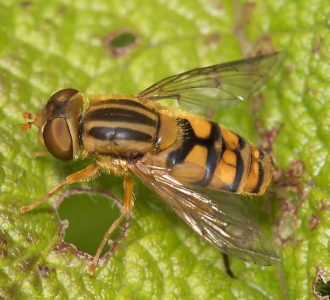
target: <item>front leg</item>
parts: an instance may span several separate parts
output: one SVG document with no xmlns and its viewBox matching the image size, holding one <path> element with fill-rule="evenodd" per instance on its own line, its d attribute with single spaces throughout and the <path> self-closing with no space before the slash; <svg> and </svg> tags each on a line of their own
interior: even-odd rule
<svg viewBox="0 0 330 300">
<path fill-rule="evenodd" d="M 32 204 L 27 206 L 23 206 L 20 210 L 24 213 L 31 210 L 35 208 L 41 204 L 61 190 L 61 189 L 67 185 L 77 182 L 82 181 L 87 181 L 91 179 L 97 175 L 99 168 L 99 167 L 96 163 L 92 163 L 84 169 L 81 170 L 77 172 L 66 177 L 66 179 L 61 183 L 50 191 L 45 195 Z"/>
</svg>

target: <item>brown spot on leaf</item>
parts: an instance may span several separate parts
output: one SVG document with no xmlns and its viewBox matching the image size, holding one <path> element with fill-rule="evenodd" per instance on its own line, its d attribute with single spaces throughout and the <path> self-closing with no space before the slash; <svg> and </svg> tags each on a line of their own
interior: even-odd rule
<svg viewBox="0 0 330 300">
<path fill-rule="evenodd" d="M 327 200 L 321 200 L 320 202 L 319 209 L 322 211 L 327 211 L 329 208 L 329 204 Z"/>
<path fill-rule="evenodd" d="M 293 72 L 294 68 L 294 66 L 293 65 L 288 65 L 285 69 L 285 71 L 287 74 L 291 74 Z"/>
<path fill-rule="evenodd" d="M 262 141 L 261 149 L 270 154 L 273 156 L 273 145 L 275 141 L 283 126 L 284 125 L 279 125 L 270 130 L 266 131 L 263 128 L 261 122 L 257 121 L 256 124 L 257 131 L 260 132 Z"/>
<path fill-rule="evenodd" d="M 262 35 L 255 43 L 255 47 L 253 47 L 254 51 L 253 52 L 253 56 L 265 55 L 276 52 L 276 50 L 272 41 L 271 37 L 268 35 Z"/>
<path fill-rule="evenodd" d="M 209 35 L 204 38 L 204 42 L 206 45 L 213 44 L 217 44 L 219 43 L 221 39 L 220 34 L 217 33 Z"/>
<path fill-rule="evenodd" d="M 65 253 L 67 252 L 76 253 L 77 251 L 76 247 L 74 245 L 64 242 L 59 242 L 61 243 L 56 243 L 52 246 L 52 250 L 56 252 Z"/>
<path fill-rule="evenodd" d="M 50 274 L 50 270 L 47 266 L 43 264 L 39 264 L 38 267 L 38 272 L 40 276 L 44 278 L 48 278 Z"/>
<path fill-rule="evenodd" d="M 21 3 L 20 1 L 20 6 L 24 8 L 24 9 L 28 9 L 29 8 L 33 5 L 32 1 L 22 1 Z"/>
<path fill-rule="evenodd" d="M 244 3 L 243 8 L 243 14 L 244 20 L 246 24 L 251 24 L 252 22 L 252 15 L 254 8 L 255 10 L 256 4 L 253 2 L 247 1 L 249 2 Z"/>
<path fill-rule="evenodd" d="M 290 166 L 288 172 L 288 176 L 292 177 L 290 178 L 295 178 L 300 179 L 305 170 L 305 165 L 303 161 L 301 160 L 295 160 L 297 161 L 293 161 Z"/>
<path fill-rule="evenodd" d="M 312 86 L 312 87 L 308 85 L 306 85 L 305 88 L 305 93 L 311 95 L 311 96 L 315 96 L 317 93 L 317 88 L 316 90 L 314 86 Z"/>
<path fill-rule="evenodd" d="M 293 162 L 292 163 L 287 172 L 277 169 L 274 173 L 274 187 L 275 196 L 281 204 L 281 210 L 282 214 L 278 222 L 278 236 L 281 241 L 284 245 L 288 244 L 291 240 L 292 235 L 294 235 L 297 224 L 297 213 L 304 202 L 307 198 L 307 192 L 302 186 L 300 178 L 303 173 L 304 169 L 304 165 L 302 161 L 298 160 Z M 317 222 L 316 220 L 313 221 Z"/>
<path fill-rule="evenodd" d="M 277 170 L 274 174 L 274 182 L 276 182 L 277 186 L 280 187 L 286 187 L 291 190 L 294 190 L 298 192 L 299 192 L 299 190 L 301 195 L 305 194 L 301 188 L 301 182 L 300 180 L 305 170 L 305 165 L 303 161 L 301 160 L 296 160 L 291 163 L 288 170 L 286 171 L 281 170 Z"/>
<path fill-rule="evenodd" d="M 68 7 L 65 5 L 61 5 L 58 10 L 59 14 L 63 15 L 64 13 L 65 15 L 68 10 Z"/>
<path fill-rule="evenodd" d="M 8 254 L 6 250 L 2 249 L 0 249 L 0 258 L 4 259 L 4 258 L 8 257 Z"/>
<path fill-rule="evenodd" d="M 308 224 L 309 228 L 312 230 L 314 230 L 321 222 L 320 218 L 317 214 L 313 214 L 309 217 Z"/>
<path fill-rule="evenodd" d="M 26 237 L 26 239 L 29 244 L 33 244 L 34 243 L 34 239 L 29 233 Z"/>
<path fill-rule="evenodd" d="M 22 260 L 18 263 L 18 267 L 24 272 L 22 273 L 29 273 L 31 271 L 37 260 L 35 257 L 32 257 Z"/>
<path fill-rule="evenodd" d="M 4 235 L 0 234 L 0 245 L 5 245 L 3 246 L 7 245 L 8 241 L 6 237 Z"/>
<path fill-rule="evenodd" d="M 9 280 L 7 284 L 1 287 L 1 291 L 0 300 L 11 299 L 22 299 L 22 295 L 20 291 L 22 291 L 22 285 L 17 283 L 13 283 L 13 282 Z"/>
<path fill-rule="evenodd" d="M 312 48 L 312 49 L 313 54 L 317 54 L 315 55 L 319 54 L 320 48 L 323 41 L 323 38 L 319 36 L 318 37 L 317 35 L 316 40 Z"/>
<path fill-rule="evenodd" d="M 287 245 L 291 242 L 291 238 L 292 236 L 295 232 L 295 225 L 297 221 L 297 217 L 289 211 L 285 211 L 282 215 L 283 216 L 279 219 L 278 228 L 278 237 L 280 240 L 282 245 L 286 246 Z"/>
</svg>

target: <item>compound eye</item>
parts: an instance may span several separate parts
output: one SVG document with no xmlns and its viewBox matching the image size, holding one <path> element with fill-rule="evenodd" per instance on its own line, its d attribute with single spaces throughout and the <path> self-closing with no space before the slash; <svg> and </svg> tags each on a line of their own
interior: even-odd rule
<svg viewBox="0 0 330 300">
<path fill-rule="evenodd" d="M 48 151 L 55 157 L 61 160 L 69 160 L 73 159 L 73 144 L 68 125 L 64 118 L 56 118 L 47 122 L 43 130 L 43 137 L 44 143 Z"/>
</svg>

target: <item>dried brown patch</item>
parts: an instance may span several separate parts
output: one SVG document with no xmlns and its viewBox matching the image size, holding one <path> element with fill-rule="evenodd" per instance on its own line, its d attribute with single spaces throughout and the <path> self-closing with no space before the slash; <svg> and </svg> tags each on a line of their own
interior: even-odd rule
<svg viewBox="0 0 330 300">
<path fill-rule="evenodd" d="M 8 257 L 8 252 L 6 250 L 2 249 L 0 249 L 0 258 L 4 259 Z"/>
<path fill-rule="evenodd" d="M 38 267 L 38 273 L 41 277 L 45 278 L 49 278 L 50 274 L 50 270 L 47 266 L 43 264 L 39 264 Z"/>
<path fill-rule="evenodd" d="M 18 263 L 18 267 L 24 272 L 22 273 L 29 273 L 31 271 L 37 260 L 38 259 L 34 257 L 30 258 L 32 257 L 22 260 Z"/>
<path fill-rule="evenodd" d="M 7 245 L 8 241 L 6 237 L 4 236 L 0 236 L 0 245 L 5 245 L 3 246 Z"/>
<path fill-rule="evenodd" d="M 254 2 L 251 2 L 249 1 L 243 4 L 243 15 L 244 21 L 245 23 L 250 25 L 252 22 L 252 18 L 253 10 L 255 9 L 256 5 Z"/>
<path fill-rule="evenodd" d="M 216 33 L 214 34 L 209 35 L 204 38 L 204 43 L 207 45 L 212 44 L 216 44 L 220 43 L 221 39 L 221 38 L 220 34 Z"/>
<path fill-rule="evenodd" d="M 26 237 L 26 239 L 29 244 L 33 244 L 34 243 L 34 239 L 29 233 Z"/>
<path fill-rule="evenodd" d="M 327 200 L 321 200 L 320 202 L 319 209 L 322 211 L 327 211 L 329 209 L 330 205 Z"/>
<path fill-rule="evenodd" d="M 279 125 L 270 130 L 265 131 L 260 121 L 257 121 L 256 124 L 256 128 L 259 133 L 260 133 L 262 142 L 261 147 L 261 149 L 273 156 L 273 145 L 282 128 L 283 128 L 283 125 Z"/>
<path fill-rule="evenodd" d="M 316 55 L 318 55 L 320 50 L 321 45 L 323 41 L 323 38 L 319 36 L 318 37 L 317 35 L 316 40 L 312 48 L 312 53 Z"/>
<path fill-rule="evenodd" d="M 21 3 L 20 1 L 20 6 L 25 9 L 27 9 L 31 7 L 32 7 L 33 3 L 32 1 L 22 1 Z"/>
<path fill-rule="evenodd" d="M 321 222 L 321 221 L 320 217 L 316 214 L 312 214 L 309 218 L 308 223 L 309 228 L 312 230 L 314 230 Z"/>
<path fill-rule="evenodd" d="M 289 65 L 285 68 L 285 72 L 288 74 L 291 74 L 294 70 L 294 66 L 293 65 Z"/>
<path fill-rule="evenodd" d="M 253 56 L 256 56 L 270 54 L 276 52 L 276 50 L 271 38 L 269 35 L 264 35 L 257 39 L 256 41 L 253 48 Z"/>
<path fill-rule="evenodd" d="M 299 160 L 292 162 L 287 172 L 277 169 L 274 173 L 274 189 L 275 197 L 281 204 L 281 216 L 278 221 L 278 234 L 279 239 L 283 245 L 287 245 L 291 241 L 292 237 L 295 233 L 296 228 L 298 220 L 297 214 L 301 206 L 307 198 L 307 192 L 302 185 L 301 181 L 301 177 L 305 169 L 302 161 Z"/>
</svg>

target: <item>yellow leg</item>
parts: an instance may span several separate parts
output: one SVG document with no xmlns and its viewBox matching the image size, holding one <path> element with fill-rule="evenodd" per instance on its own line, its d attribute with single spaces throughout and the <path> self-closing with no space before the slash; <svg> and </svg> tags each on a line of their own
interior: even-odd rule
<svg viewBox="0 0 330 300">
<path fill-rule="evenodd" d="M 130 175 L 126 175 L 124 179 L 124 208 L 122 213 L 111 226 L 105 234 L 101 243 L 94 257 L 92 262 L 87 271 L 92 276 L 94 272 L 102 251 L 109 238 L 114 231 L 128 214 L 130 213 L 132 209 L 134 204 L 133 197 L 133 186 L 132 179 Z"/>
<path fill-rule="evenodd" d="M 65 186 L 71 184 L 75 182 L 82 181 L 90 179 L 96 175 L 98 171 L 99 167 L 94 163 L 83 169 L 75 173 L 70 175 L 61 183 L 50 191 L 44 196 L 32 204 L 30 205 L 21 207 L 21 212 L 26 212 L 31 210 L 35 208 L 44 202 L 48 199 L 55 194 Z"/>
</svg>

